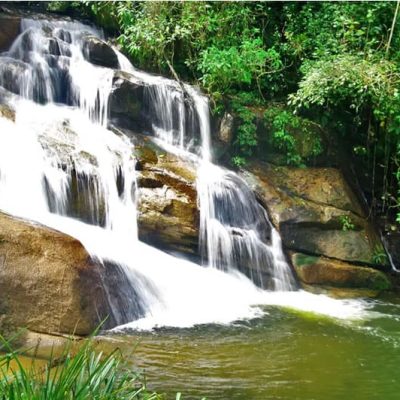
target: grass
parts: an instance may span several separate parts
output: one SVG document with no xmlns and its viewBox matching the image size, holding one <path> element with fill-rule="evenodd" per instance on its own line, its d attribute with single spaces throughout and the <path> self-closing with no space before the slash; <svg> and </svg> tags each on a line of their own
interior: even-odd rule
<svg viewBox="0 0 400 400">
<path fill-rule="evenodd" d="M 147 389 L 142 375 L 125 367 L 120 351 L 116 350 L 109 354 L 96 351 L 90 339 L 85 341 L 77 350 L 73 351 L 72 341 L 68 343 L 63 350 L 61 356 L 54 357 L 53 351 L 43 366 L 38 366 L 34 359 L 29 367 L 24 366 L 19 359 L 21 352 L 12 349 L 11 343 L 0 336 L 0 351 L 4 352 L 0 356 L 0 400 L 118 400 L 158 400 L 164 398 L 160 395 L 152 392 Z"/>
</svg>

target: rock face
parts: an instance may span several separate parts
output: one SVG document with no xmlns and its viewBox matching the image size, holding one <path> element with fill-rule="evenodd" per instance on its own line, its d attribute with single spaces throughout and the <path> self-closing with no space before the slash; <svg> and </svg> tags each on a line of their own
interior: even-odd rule
<svg viewBox="0 0 400 400">
<path fill-rule="evenodd" d="M 290 251 L 308 255 L 318 258 L 318 262 L 313 263 L 305 269 L 296 268 L 300 279 L 305 283 L 324 284 L 335 286 L 360 287 L 366 275 L 376 276 L 376 271 L 369 268 L 388 269 L 387 257 L 381 257 L 382 245 L 372 226 L 367 219 L 356 197 L 339 171 L 332 168 L 304 168 L 276 167 L 262 162 L 250 166 L 242 175 L 256 192 L 260 201 L 268 209 L 274 225 L 279 229 L 285 249 Z M 361 279 L 359 272 L 363 272 Z"/>
<path fill-rule="evenodd" d="M 2 62 L 0 65 L 0 84 L 3 88 L 12 93 L 18 95 L 20 94 L 20 79 L 24 74 L 27 71 L 28 67 L 24 62 L 16 60 L 11 60 L 11 59 L 6 62 Z"/>
<path fill-rule="evenodd" d="M 232 115 L 227 112 L 223 115 L 221 121 L 217 135 L 217 138 L 223 143 L 227 145 L 230 145 L 232 141 L 234 132 L 234 119 Z"/>
<path fill-rule="evenodd" d="M 19 33 L 20 29 L 21 18 L 17 16 L 13 16 L 2 14 L 0 14 L 0 52 L 7 51 Z"/>
<path fill-rule="evenodd" d="M 295 253 L 291 255 L 292 263 L 298 276 L 303 283 L 310 285 L 318 285 L 338 287 L 365 288 L 375 290 L 383 290 L 388 289 L 392 286 L 385 274 L 380 271 L 375 270 L 371 268 L 356 266 L 344 262 L 323 257 L 311 256 L 299 253 Z"/>
<path fill-rule="evenodd" d="M 79 241 L 59 232 L 5 215 L 0 212 L 0 325 L 2 330 L 12 327 L 25 327 L 35 331 L 49 333 L 53 332 L 74 333 L 81 335 L 89 334 L 109 315 L 104 327 L 112 327 L 121 321 L 111 311 L 109 300 L 124 301 L 102 283 L 109 280 L 124 288 L 122 272 L 116 267 L 110 266 L 106 268 L 93 262 Z M 130 294 L 125 291 L 124 295 Z"/>
<path fill-rule="evenodd" d="M 199 218 L 197 205 L 196 180 L 195 166 L 190 163 L 162 150 L 152 143 L 150 139 L 137 137 L 136 150 L 138 161 L 138 185 L 139 189 L 138 220 L 139 236 L 141 240 L 171 252 L 178 252 L 194 256 L 198 256 L 198 230 Z"/>
<path fill-rule="evenodd" d="M 88 36 L 85 38 L 84 51 L 84 55 L 87 61 L 100 66 L 105 67 L 118 69 L 119 65 L 118 58 L 114 50 L 106 43 L 98 38 L 94 36 Z"/>
<path fill-rule="evenodd" d="M 144 98 L 145 84 L 142 82 L 134 79 L 130 74 L 119 71 L 114 74 L 113 89 L 109 102 L 110 118 L 114 124 L 122 128 L 127 128 L 136 132 L 151 131 L 151 126 L 146 117 L 144 107 Z"/>
</svg>

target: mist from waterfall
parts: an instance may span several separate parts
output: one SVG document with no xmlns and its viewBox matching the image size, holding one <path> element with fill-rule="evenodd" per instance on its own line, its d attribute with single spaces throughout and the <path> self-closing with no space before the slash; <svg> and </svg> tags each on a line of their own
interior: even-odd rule
<svg viewBox="0 0 400 400">
<path fill-rule="evenodd" d="M 139 79 L 153 83 L 146 94 L 146 100 L 155 116 L 152 127 L 154 135 L 167 146 L 198 161 L 198 199 L 201 212 L 200 239 L 205 267 L 172 256 L 138 241 L 136 212 L 137 190 L 133 144 L 126 135 L 115 133 L 108 129 L 108 106 L 114 74 L 112 69 L 96 66 L 85 60 L 84 45 L 87 35 L 102 37 L 100 31 L 77 22 L 22 19 L 20 34 L 8 52 L 0 54 L 0 84 L 10 106 L 16 110 L 15 122 L 0 116 L 0 209 L 5 212 L 49 226 L 77 238 L 94 258 L 106 268 L 110 262 L 121 267 L 127 284 L 140 300 L 127 298 L 122 305 L 109 301 L 116 322 L 135 328 L 149 329 L 155 326 L 191 326 L 202 323 L 229 323 L 238 319 L 254 317 L 264 312 L 262 305 L 274 304 L 319 312 L 339 318 L 363 316 L 364 304 L 354 301 L 337 301 L 321 295 L 315 302 L 315 296 L 301 291 L 284 292 L 294 288 L 293 276 L 283 254 L 279 236 L 271 224 L 266 213 L 242 179 L 232 172 L 212 164 L 208 102 L 195 88 L 185 85 L 183 90 L 177 82 L 138 71 L 119 53 L 120 67 Z M 270 293 L 262 288 L 278 290 Z"/>
</svg>

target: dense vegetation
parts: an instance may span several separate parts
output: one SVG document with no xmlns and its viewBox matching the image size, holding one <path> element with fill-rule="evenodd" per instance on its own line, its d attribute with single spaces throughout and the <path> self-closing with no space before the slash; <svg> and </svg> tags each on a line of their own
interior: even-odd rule
<svg viewBox="0 0 400 400">
<path fill-rule="evenodd" d="M 12 349 L 10 343 L 0 336 L 1 345 L 0 362 L 0 400 L 21 400 L 25 399 L 34 400 L 87 400 L 92 399 L 115 400 L 161 400 L 163 397 L 147 390 L 143 378 L 136 372 L 123 368 L 123 359 L 118 350 L 108 354 L 104 354 L 96 350 L 91 340 L 86 341 L 79 349 L 74 351 L 73 341 L 69 343 L 57 357 L 52 354 L 43 367 L 38 365 L 39 361 L 32 359 L 31 365 L 27 367 L 19 360 L 20 352 Z"/>
<path fill-rule="evenodd" d="M 238 126 L 231 154 L 234 163 L 241 166 L 251 157 L 265 158 L 274 153 L 282 154 L 281 162 L 298 166 L 313 163 L 352 165 L 364 189 L 373 213 L 390 215 L 400 223 L 400 153 L 399 72 L 400 28 L 398 18 L 398 2 L 190 2 L 107 2 L 53 2 L 48 7 L 53 10 L 74 11 L 88 16 L 108 30 L 119 35 L 119 42 L 124 52 L 128 54 L 137 66 L 164 74 L 176 74 L 182 79 L 198 83 L 212 97 L 215 115 L 227 109 L 237 117 Z"/>
</svg>

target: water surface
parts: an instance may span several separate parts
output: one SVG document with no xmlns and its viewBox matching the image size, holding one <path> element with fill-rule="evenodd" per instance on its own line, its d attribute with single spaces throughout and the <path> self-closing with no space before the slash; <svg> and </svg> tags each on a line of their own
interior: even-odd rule
<svg viewBox="0 0 400 400">
<path fill-rule="evenodd" d="M 150 332 L 131 332 L 109 336 L 106 342 L 114 347 L 117 343 L 123 349 L 131 363 L 144 369 L 151 387 L 167 394 L 172 399 L 177 391 L 182 391 L 185 399 L 197 399 L 205 396 L 209 399 L 251 399 L 255 400 L 276 399 L 316 399 L 320 400 L 341 399 L 363 400 L 368 399 L 399 399 L 400 387 L 400 304 L 392 299 L 390 303 L 375 300 L 371 310 L 380 312 L 358 321 L 339 320 L 308 313 L 296 312 L 272 306 L 266 308 L 267 313 L 263 317 L 226 326 L 216 325 L 206 325 L 185 329 L 164 328 Z"/>
</svg>

